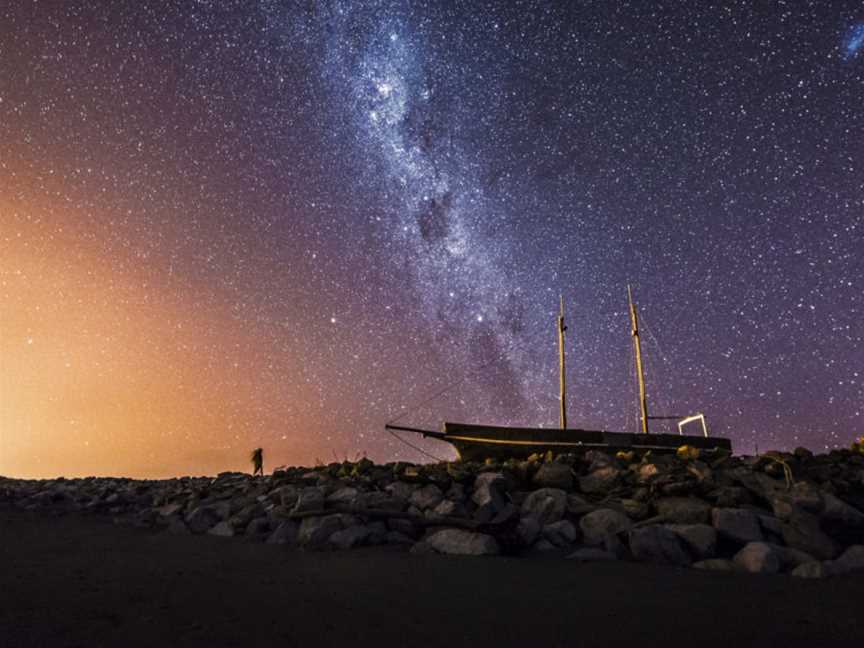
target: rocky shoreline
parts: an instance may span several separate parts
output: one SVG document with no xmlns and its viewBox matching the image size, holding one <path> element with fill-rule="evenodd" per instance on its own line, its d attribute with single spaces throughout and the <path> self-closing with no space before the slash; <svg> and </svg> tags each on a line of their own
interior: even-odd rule
<svg viewBox="0 0 864 648">
<path fill-rule="evenodd" d="M 112 515 L 116 522 L 181 534 L 207 534 L 319 550 L 342 550 L 371 545 L 397 545 L 416 553 L 432 552 L 462 555 L 559 555 L 576 561 L 633 560 L 713 570 L 792 574 L 799 577 L 822 578 L 864 569 L 864 454 L 843 449 L 820 456 L 799 448 L 792 453 L 771 452 L 755 457 L 737 457 L 722 453 L 636 456 L 628 451 L 612 455 L 597 451 L 501 463 L 375 464 L 367 460 L 318 466 L 280 469 L 265 478 L 236 473 L 155 481 L 114 478 L 35 480 L 0 478 L 0 504 L 33 511 L 74 512 Z"/>
</svg>

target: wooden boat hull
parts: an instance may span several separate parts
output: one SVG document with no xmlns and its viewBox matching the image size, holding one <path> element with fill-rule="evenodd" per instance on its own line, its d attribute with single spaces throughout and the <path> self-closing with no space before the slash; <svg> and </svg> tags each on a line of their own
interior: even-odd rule
<svg viewBox="0 0 864 648">
<path fill-rule="evenodd" d="M 623 450 L 662 452 L 675 452 L 680 446 L 687 445 L 703 450 L 732 450 L 731 441 L 726 438 L 670 434 L 652 434 L 612 432 L 574 429 L 519 428 L 444 422 L 443 433 L 434 436 L 453 445 L 463 461 L 482 461 L 488 458 L 524 458 L 536 453 L 543 454 L 550 451 L 556 454 L 591 449 L 614 451 Z"/>
</svg>

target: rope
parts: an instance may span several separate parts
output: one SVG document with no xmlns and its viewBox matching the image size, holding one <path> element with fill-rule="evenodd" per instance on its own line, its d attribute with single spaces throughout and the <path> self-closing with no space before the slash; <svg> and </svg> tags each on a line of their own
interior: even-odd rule
<svg viewBox="0 0 864 648">
<path fill-rule="evenodd" d="M 446 460 L 436 456 L 424 450 L 418 446 L 397 435 L 395 431 L 389 428 L 385 428 L 392 436 L 406 445 L 418 452 L 419 452 L 427 457 L 439 462 L 444 462 L 448 460 Z"/>
</svg>

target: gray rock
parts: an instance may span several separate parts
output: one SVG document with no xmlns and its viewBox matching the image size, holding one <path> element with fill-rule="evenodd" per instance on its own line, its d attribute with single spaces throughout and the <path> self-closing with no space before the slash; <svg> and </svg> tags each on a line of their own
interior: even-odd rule
<svg viewBox="0 0 864 648">
<path fill-rule="evenodd" d="M 679 537 L 694 558 L 698 560 L 702 560 L 713 558 L 716 552 L 717 538 L 717 532 L 713 527 L 706 524 L 671 524 L 665 526 Z"/>
<path fill-rule="evenodd" d="M 631 529 L 632 523 L 627 516 L 613 509 L 598 509 L 582 517 L 580 521 L 580 527 L 582 531 L 584 543 L 588 545 L 602 545 L 608 536 L 613 536 Z"/>
<path fill-rule="evenodd" d="M 413 492 L 410 498 L 410 502 L 420 510 L 433 509 L 441 503 L 443 499 L 443 493 L 439 487 L 433 484 L 427 484 Z"/>
<path fill-rule="evenodd" d="M 795 513 L 790 521 L 781 523 L 783 541 L 789 547 L 808 553 L 820 560 L 828 560 L 834 558 L 839 550 L 835 542 L 821 530 L 818 519 L 815 515 L 800 510 Z"/>
<path fill-rule="evenodd" d="M 412 494 L 417 488 L 417 486 L 403 481 L 396 481 L 386 486 L 385 490 L 393 496 L 406 501 L 410 499 Z"/>
<path fill-rule="evenodd" d="M 255 538 L 260 538 L 269 533 L 270 529 L 270 523 L 267 517 L 259 517 L 250 521 L 245 530 L 245 535 Z"/>
<path fill-rule="evenodd" d="M 575 560 L 579 562 L 589 562 L 610 561 L 617 560 L 617 556 L 613 553 L 596 547 L 582 547 L 568 555 L 567 558 Z"/>
<path fill-rule="evenodd" d="M 170 517 L 176 514 L 181 513 L 184 508 L 182 504 L 176 503 L 171 503 L 160 507 L 157 509 L 160 515 L 164 517 Z"/>
<path fill-rule="evenodd" d="M 510 502 L 505 494 L 506 490 L 506 480 L 502 473 L 490 472 L 478 474 L 474 484 L 474 491 L 470 500 L 476 505 L 475 518 L 485 522 L 490 520 Z"/>
<path fill-rule="evenodd" d="M 419 534 L 419 530 L 411 520 L 396 518 L 389 518 L 386 523 L 389 530 L 397 532 L 410 538 L 417 538 Z"/>
<path fill-rule="evenodd" d="M 579 479 L 580 489 L 586 493 L 598 494 L 607 492 L 616 486 L 621 477 L 621 471 L 616 468 L 611 466 L 600 468 Z"/>
<path fill-rule="evenodd" d="M 771 574 L 779 572 L 781 563 L 777 554 L 770 544 L 762 542 L 749 542 L 734 556 L 733 561 L 741 568 L 746 571 L 753 573 L 762 573 Z"/>
<path fill-rule="evenodd" d="M 533 551 L 545 553 L 549 552 L 558 551 L 558 548 L 553 544 L 544 538 L 540 538 L 540 539 L 536 541 L 532 548 Z"/>
<path fill-rule="evenodd" d="M 824 505 L 821 515 L 823 519 L 856 529 L 864 527 L 864 514 L 856 508 L 848 504 L 837 497 L 829 493 L 822 494 Z"/>
<path fill-rule="evenodd" d="M 492 536 L 459 529 L 442 529 L 430 535 L 426 540 L 429 545 L 440 553 L 460 555 L 496 555 L 500 552 L 497 542 Z"/>
<path fill-rule="evenodd" d="M 348 549 L 364 544 L 373 532 L 366 526 L 358 526 L 349 527 L 335 532 L 330 536 L 328 542 L 337 549 Z"/>
<path fill-rule="evenodd" d="M 517 527 L 517 535 L 520 541 L 523 546 L 531 546 L 537 539 L 541 532 L 541 526 L 535 517 L 531 516 L 525 516 L 521 518 Z"/>
<path fill-rule="evenodd" d="M 197 534 L 205 533 L 212 527 L 224 520 L 215 507 L 205 505 L 200 506 L 189 513 L 186 517 L 185 521 L 187 526 L 192 533 Z"/>
<path fill-rule="evenodd" d="M 804 578 L 819 579 L 826 578 L 832 575 L 832 570 L 828 567 L 826 563 L 818 561 L 812 561 L 801 564 L 791 571 L 791 575 L 797 577 Z"/>
<path fill-rule="evenodd" d="M 758 516 L 750 510 L 744 509 L 731 509 L 713 508 L 712 513 L 712 524 L 721 536 L 743 544 L 750 542 L 759 542 L 763 540 L 763 535 Z"/>
<path fill-rule="evenodd" d="M 313 548 L 325 545 L 331 536 L 342 528 L 342 522 L 339 515 L 326 515 L 328 516 L 309 517 L 302 520 L 298 534 L 298 541 L 300 545 Z"/>
<path fill-rule="evenodd" d="M 542 529 L 542 536 L 557 547 L 568 547 L 576 541 L 578 534 L 576 527 L 569 520 L 560 520 L 560 521 L 546 525 Z"/>
<path fill-rule="evenodd" d="M 691 497 L 662 497 L 655 503 L 658 514 L 663 516 L 669 523 L 686 524 L 701 524 L 709 521 L 711 512 L 711 506 L 706 502 L 700 499 Z"/>
<path fill-rule="evenodd" d="M 292 512 L 297 513 L 313 511 L 319 511 L 325 509 L 325 496 L 323 490 L 316 487 L 307 487 L 300 492 Z"/>
<path fill-rule="evenodd" d="M 397 531 L 389 531 L 385 534 L 384 541 L 385 544 L 396 545 L 414 545 L 414 539 Z"/>
<path fill-rule="evenodd" d="M 444 499 L 430 512 L 436 516 L 447 517 L 464 517 L 466 513 L 464 507 L 461 503 L 449 500 L 450 499 Z"/>
<path fill-rule="evenodd" d="M 832 569 L 835 573 L 840 574 L 864 570 L 864 545 L 853 545 L 846 549 L 832 564 Z"/>
<path fill-rule="evenodd" d="M 772 548 L 777 555 L 780 561 L 780 567 L 781 571 L 789 571 L 803 564 L 810 562 L 814 562 L 815 558 L 811 555 L 807 553 L 790 547 L 769 543 Z"/>
<path fill-rule="evenodd" d="M 562 489 L 542 488 L 529 494 L 522 503 L 521 512 L 523 516 L 528 515 L 535 517 L 540 525 L 552 523 L 562 519 L 567 507 L 567 495 Z"/>
<path fill-rule="evenodd" d="M 227 521 L 221 521 L 207 531 L 208 534 L 223 537 L 232 537 L 236 535 L 234 527 Z"/>
<path fill-rule="evenodd" d="M 571 490 L 573 486 L 573 477 L 571 468 L 564 463 L 544 463 L 533 477 L 533 482 L 541 487 L 557 488 L 565 490 Z"/>
<path fill-rule="evenodd" d="M 676 533 L 661 525 L 649 525 L 630 531 L 630 548 L 633 555 L 637 560 L 655 562 L 655 563 L 685 566 L 691 564 L 691 559 L 687 551 Z"/>
<path fill-rule="evenodd" d="M 170 519 L 166 532 L 172 535 L 190 535 L 191 531 L 182 519 L 178 517 L 174 517 Z"/>
<path fill-rule="evenodd" d="M 421 541 L 413 544 L 413 545 L 409 551 L 409 553 L 417 555 L 425 555 L 432 554 L 436 553 L 435 549 L 427 542 Z"/>
<path fill-rule="evenodd" d="M 405 509 L 407 502 L 406 500 L 389 492 L 372 491 L 370 492 L 360 492 L 354 500 L 353 506 L 358 509 L 376 509 L 400 512 Z"/>
<path fill-rule="evenodd" d="M 738 567 L 732 560 L 714 558 L 700 561 L 693 563 L 691 567 L 698 569 L 715 571 L 732 572 L 739 571 Z"/>
<path fill-rule="evenodd" d="M 337 490 L 326 497 L 326 501 L 331 503 L 345 505 L 350 505 L 357 496 L 359 492 L 356 488 L 350 487 L 344 487 Z"/>
</svg>

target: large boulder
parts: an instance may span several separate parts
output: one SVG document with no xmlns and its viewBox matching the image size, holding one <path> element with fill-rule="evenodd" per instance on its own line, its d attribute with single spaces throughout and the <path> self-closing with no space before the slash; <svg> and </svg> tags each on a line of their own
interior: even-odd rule
<svg viewBox="0 0 864 648">
<path fill-rule="evenodd" d="M 293 520 L 284 520 L 267 538 L 267 544 L 285 544 L 292 545 L 297 542 L 297 534 L 300 528 L 298 524 Z"/>
<path fill-rule="evenodd" d="M 413 492 L 410 498 L 410 502 L 420 510 L 434 509 L 444 498 L 443 493 L 439 487 L 433 484 L 427 484 Z"/>
<path fill-rule="evenodd" d="M 454 528 L 440 530 L 432 534 L 424 541 L 435 550 L 441 553 L 460 555 L 496 555 L 500 552 L 497 542 L 492 536 Z"/>
<path fill-rule="evenodd" d="M 649 525 L 630 531 L 630 549 L 633 555 L 637 560 L 681 566 L 688 566 L 691 562 L 690 556 L 676 533 L 661 525 Z"/>
<path fill-rule="evenodd" d="M 606 493 L 614 488 L 620 481 L 622 474 L 620 470 L 612 466 L 607 466 L 598 469 L 579 479 L 580 488 L 583 492 L 591 494 L 601 494 Z"/>
<path fill-rule="evenodd" d="M 583 516 L 580 521 L 580 526 L 583 536 L 583 540 L 586 545 L 598 545 L 605 544 L 609 536 L 616 536 L 620 533 L 628 531 L 632 528 L 632 522 L 626 515 L 613 509 L 604 508 L 594 511 Z"/>
<path fill-rule="evenodd" d="M 185 521 L 188 528 L 192 533 L 199 534 L 204 533 L 221 521 L 223 521 L 223 517 L 221 513 L 215 506 L 205 505 L 196 508 L 187 515 Z"/>
<path fill-rule="evenodd" d="M 329 544 L 338 549 L 349 549 L 362 544 L 367 541 L 372 533 L 372 531 L 368 526 L 362 525 L 356 525 L 334 532 L 328 539 Z"/>
<path fill-rule="evenodd" d="M 323 490 L 317 487 L 305 487 L 299 494 L 292 512 L 299 513 L 324 510 L 325 506 L 326 498 Z"/>
<path fill-rule="evenodd" d="M 553 462 L 543 464 L 534 476 L 532 481 L 537 485 L 541 487 L 557 488 L 565 490 L 571 490 L 573 486 L 573 477 L 571 467 L 562 463 Z"/>
<path fill-rule="evenodd" d="M 807 553 L 820 560 L 828 560 L 833 558 L 838 554 L 839 548 L 832 538 L 822 531 L 817 516 L 804 512 L 798 512 L 790 521 L 781 523 L 782 539 L 787 546 Z"/>
<path fill-rule="evenodd" d="M 540 526 L 561 520 L 567 508 L 567 495 L 562 489 L 543 488 L 532 492 L 526 497 L 521 506 L 521 512 L 523 516 L 527 515 L 536 518 Z"/>
<path fill-rule="evenodd" d="M 342 522 L 340 514 L 304 518 L 301 523 L 298 534 L 298 541 L 301 546 L 313 548 L 324 546 L 333 534 L 342 529 Z"/>
<path fill-rule="evenodd" d="M 211 535 L 223 537 L 232 537 L 236 535 L 234 526 L 229 521 L 220 521 L 206 532 Z"/>
<path fill-rule="evenodd" d="M 855 545 L 846 549 L 837 559 L 832 562 L 831 567 L 833 573 L 840 574 L 864 570 L 864 545 Z"/>
<path fill-rule="evenodd" d="M 740 550 L 735 555 L 733 559 L 736 564 L 744 570 L 753 573 L 777 573 L 780 569 L 781 563 L 778 555 L 770 544 L 762 542 L 749 542 Z"/>
<path fill-rule="evenodd" d="M 706 524 L 671 524 L 665 526 L 680 538 L 693 557 L 697 560 L 703 560 L 712 558 L 716 555 L 717 536 L 717 532 L 715 528 Z"/>
<path fill-rule="evenodd" d="M 472 502 L 478 507 L 474 516 L 483 521 L 488 521 L 505 508 L 509 502 L 506 493 L 507 482 L 503 474 L 498 472 L 486 472 L 478 475 L 474 483 L 474 491 L 471 498 Z"/>
<path fill-rule="evenodd" d="M 709 521 L 711 513 L 711 505 L 700 499 L 692 497 L 664 497 L 657 500 L 655 504 L 658 514 L 663 516 L 669 523 L 686 524 L 701 524 Z"/>
<path fill-rule="evenodd" d="M 833 571 L 825 562 L 815 561 L 811 561 L 798 566 L 791 571 L 792 576 L 803 578 L 820 579 L 833 575 Z"/>
<path fill-rule="evenodd" d="M 578 537 L 578 530 L 570 521 L 565 519 L 544 526 L 542 530 L 543 537 L 557 547 L 568 547 L 574 543 Z"/>
<path fill-rule="evenodd" d="M 763 538 L 762 529 L 757 515 L 752 511 L 745 509 L 735 509 L 713 508 L 712 513 L 712 525 L 722 537 L 744 544 L 751 542 L 761 542 Z"/>
</svg>

